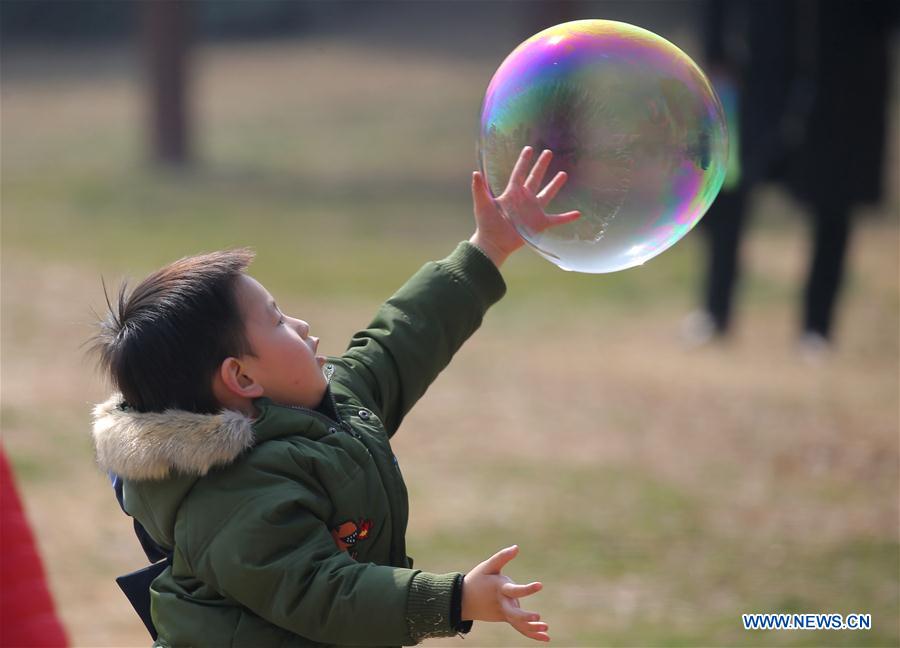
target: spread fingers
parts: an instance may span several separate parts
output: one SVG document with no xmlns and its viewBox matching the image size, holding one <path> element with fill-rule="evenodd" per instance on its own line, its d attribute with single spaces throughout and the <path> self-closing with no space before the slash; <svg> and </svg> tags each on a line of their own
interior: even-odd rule
<svg viewBox="0 0 900 648">
<path fill-rule="evenodd" d="M 537 194 L 537 198 L 541 207 L 546 207 L 555 197 L 565 184 L 568 178 L 568 174 L 563 171 L 559 171 L 541 192 Z"/>
<path fill-rule="evenodd" d="M 536 163 L 532 169 L 524 185 L 533 193 L 537 194 L 544 177 L 552 159 L 553 155 L 550 150 L 546 149 L 540 155 Z"/>
<path fill-rule="evenodd" d="M 533 155 L 533 149 L 529 145 L 523 148 L 511 174 L 510 180 L 510 184 L 517 185 L 524 185 L 529 164 Z"/>
</svg>

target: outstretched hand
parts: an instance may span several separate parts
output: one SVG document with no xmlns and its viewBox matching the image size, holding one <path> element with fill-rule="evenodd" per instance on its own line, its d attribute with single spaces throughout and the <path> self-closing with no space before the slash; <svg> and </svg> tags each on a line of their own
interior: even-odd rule
<svg viewBox="0 0 900 648">
<path fill-rule="evenodd" d="M 580 212 L 572 211 L 559 214 L 547 214 L 545 209 L 562 188 L 567 180 L 567 173 L 560 171 L 541 191 L 540 187 L 553 156 L 551 150 L 544 150 L 529 171 L 534 152 L 531 147 L 526 146 L 522 151 L 511 174 L 508 184 L 502 195 L 494 200 L 481 173 L 473 172 L 472 189 L 476 230 L 470 240 L 490 257 L 498 267 L 513 252 L 523 245 L 523 240 L 514 227 L 503 215 L 503 211 L 514 213 L 530 231 L 539 232 L 553 226 L 573 221 L 580 217 Z"/>
<path fill-rule="evenodd" d="M 549 641 L 548 625 L 540 620 L 539 614 L 521 609 L 518 599 L 536 593 L 542 589 L 541 582 L 534 582 L 524 585 L 519 585 L 500 572 L 518 553 L 518 547 L 514 545 L 498 552 L 466 574 L 463 587 L 462 620 L 505 621 L 526 637 L 541 641 Z"/>
</svg>

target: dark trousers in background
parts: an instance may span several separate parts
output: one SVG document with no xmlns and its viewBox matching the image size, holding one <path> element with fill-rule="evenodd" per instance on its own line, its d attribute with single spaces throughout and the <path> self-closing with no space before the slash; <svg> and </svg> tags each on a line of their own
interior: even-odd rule
<svg viewBox="0 0 900 648">
<path fill-rule="evenodd" d="M 733 310 L 734 297 L 740 274 L 739 245 L 746 226 L 748 193 L 745 189 L 739 188 L 734 190 L 720 193 L 709 212 L 701 222 L 708 248 L 706 275 L 703 299 L 704 308 L 712 318 L 717 333 L 723 335 L 729 332 Z M 850 208 L 838 205 L 818 207 L 811 211 L 812 244 L 811 257 L 805 285 L 802 327 L 805 333 L 816 333 L 827 339 L 832 335 L 833 316 L 844 270 L 850 227 Z"/>
<path fill-rule="evenodd" d="M 850 229 L 850 208 L 842 205 L 832 205 L 815 208 L 812 214 L 813 226 L 813 247 L 804 296 L 804 331 L 819 334 L 828 340 L 831 336 L 835 307 L 843 276 Z"/>
</svg>

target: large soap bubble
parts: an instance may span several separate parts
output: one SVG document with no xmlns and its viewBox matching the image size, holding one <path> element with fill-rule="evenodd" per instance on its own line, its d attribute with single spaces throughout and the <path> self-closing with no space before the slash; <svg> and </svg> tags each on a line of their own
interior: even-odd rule
<svg viewBox="0 0 900 648">
<path fill-rule="evenodd" d="M 662 37 L 636 26 L 607 20 L 580 20 L 551 27 L 522 42 L 502 63 L 487 88 L 481 114 L 479 146 L 479 164 L 493 196 L 501 196 L 523 146 L 555 153 L 547 177 L 566 170 L 569 180 L 551 204 L 552 212 L 581 211 L 580 219 L 539 232 L 531 230 L 510 208 L 504 212 L 527 242 L 546 258 L 563 269 L 592 273 L 612 272 L 639 265 L 669 248 L 699 221 L 723 185 L 727 155 L 727 134 L 722 107 L 707 77 L 687 55 Z"/>
</svg>

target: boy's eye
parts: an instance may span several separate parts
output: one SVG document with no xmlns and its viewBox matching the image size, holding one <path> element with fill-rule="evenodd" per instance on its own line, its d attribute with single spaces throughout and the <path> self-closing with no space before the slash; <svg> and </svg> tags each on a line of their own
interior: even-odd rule
<svg viewBox="0 0 900 648">
<path fill-rule="evenodd" d="M 283 316 L 279 315 L 278 325 L 283 325 L 285 321 Z"/>
</svg>

